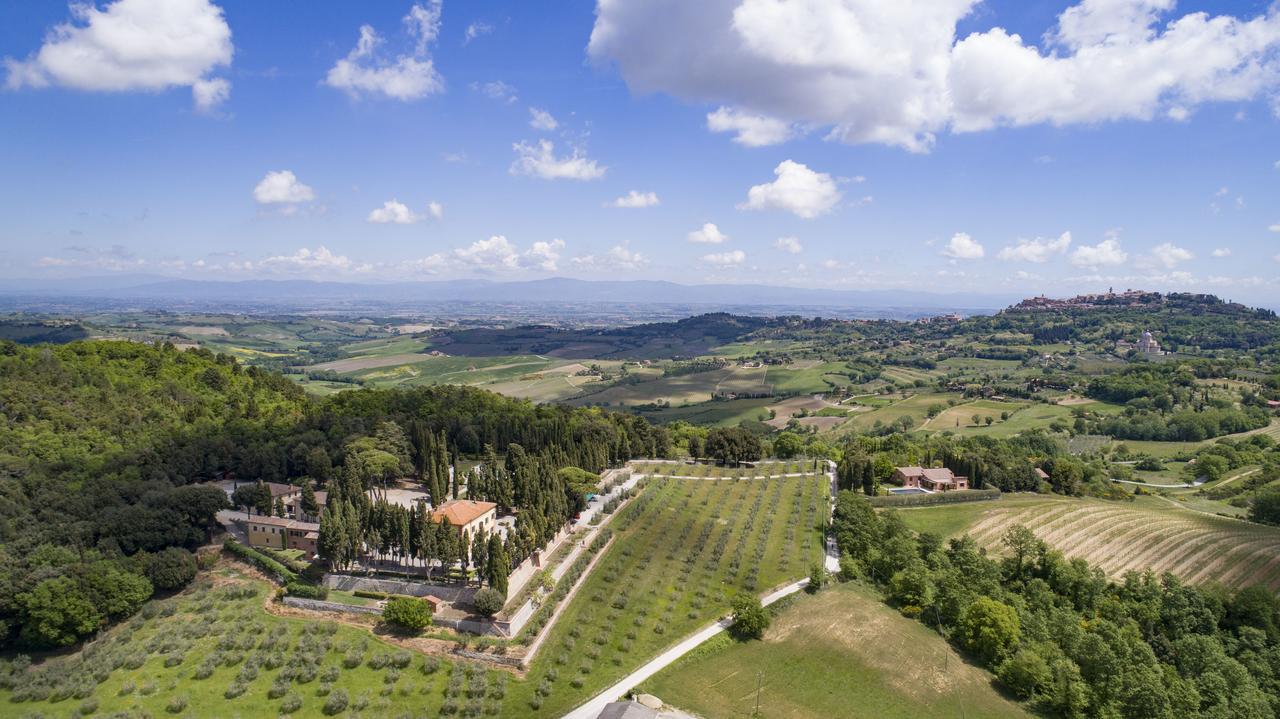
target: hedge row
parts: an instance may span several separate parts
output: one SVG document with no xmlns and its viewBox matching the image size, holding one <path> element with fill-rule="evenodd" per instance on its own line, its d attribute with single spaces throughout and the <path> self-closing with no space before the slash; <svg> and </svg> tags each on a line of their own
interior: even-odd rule
<svg viewBox="0 0 1280 719">
<path fill-rule="evenodd" d="M 990 488 L 988 489 L 962 490 L 921 494 L 876 496 L 867 498 L 873 507 L 899 507 L 922 506 L 990 500 L 1000 499 L 1001 493 L 998 489 Z"/>
<path fill-rule="evenodd" d="M 224 543 L 224 548 L 243 559 L 256 566 L 285 584 L 298 582 L 298 575 L 276 560 L 252 548 L 242 545 L 234 539 L 227 539 Z"/>
<path fill-rule="evenodd" d="M 289 582 L 286 586 L 286 590 L 288 595 L 307 599 L 326 600 L 329 592 L 328 587 L 321 585 L 312 585 L 299 582 Z"/>
</svg>

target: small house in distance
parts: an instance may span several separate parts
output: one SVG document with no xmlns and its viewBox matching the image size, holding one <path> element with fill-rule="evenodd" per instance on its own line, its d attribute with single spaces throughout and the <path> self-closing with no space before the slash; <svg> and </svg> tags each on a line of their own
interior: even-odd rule
<svg viewBox="0 0 1280 719">
<path fill-rule="evenodd" d="M 895 482 L 901 483 L 903 488 L 924 490 L 928 492 L 943 492 L 969 489 L 968 477 L 957 476 L 948 468 L 897 467 L 894 473 Z"/>
<path fill-rule="evenodd" d="M 446 516 L 454 529 L 473 538 L 478 530 L 483 530 L 491 534 L 495 531 L 497 520 L 495 503 L 482 501 L 457 499 L 448 501 L 431 513 L 431 521 L 441 524 Z"/>
</svg>

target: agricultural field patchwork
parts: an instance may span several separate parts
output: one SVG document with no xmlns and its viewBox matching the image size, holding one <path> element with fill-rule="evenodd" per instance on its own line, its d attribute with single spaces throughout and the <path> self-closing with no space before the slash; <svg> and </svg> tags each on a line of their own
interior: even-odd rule
<svg viewBox="0 0 1280 719">
<path fill-rule="evenodd" d="M 726 613 L 733 595 L 742 591 L 756 593 L 807 576 L 811 565 L 823 557 L 821 526 L 828 512 L 827 475 L 811 475 L 801 478 L 762 480 L 696 480 L 653 477 L 644 491 L 612 522 L 615 540 L 557 621 L 530 669 L 528 682 L 515 688 L 530 716 L 557 717 L 622 677 L 680 639 Z"/>
</svg>

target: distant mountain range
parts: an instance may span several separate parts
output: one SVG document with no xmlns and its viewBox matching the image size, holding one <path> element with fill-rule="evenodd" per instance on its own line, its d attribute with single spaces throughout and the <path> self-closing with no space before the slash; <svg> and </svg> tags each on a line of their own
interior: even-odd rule
<svg viewBox="0 0 1280 719">
<path fill-rule="evenodd" d="M 939 293 L 910 290 L 839 290 L 744 284 L 713 284 L 691 285 L 649 280 L 593 281 L 563 278 L 507 282 L 471 279 L 373 284 L 295 280 L 201 281 L 139 276 L 123 276 L 60 280 L 0 280 L 0 295 L 58 299 L 165 300 L 217 303 L 289 305 L 346 304 L 357 302 L 405 304 L 450 302 L 568 304 L 580 303 L 649 304 L 675 304 L 717 307 L 891 308 L 947 311 L 987 311 L 1002 308 L 1022 298 L 1016 295 L 968 293 Z"/>
</svg>

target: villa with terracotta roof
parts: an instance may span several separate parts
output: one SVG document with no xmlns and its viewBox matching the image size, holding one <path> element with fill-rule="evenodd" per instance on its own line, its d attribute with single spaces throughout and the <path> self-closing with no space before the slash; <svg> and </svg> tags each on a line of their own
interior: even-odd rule
<svg viewBox="0 0 1280 719">
<path fill-rule="evenodd" d="M 905 488 L 922 489 L 931 492 L 943 492 L 969 489 L 968 477 L 957 476 L 948 468 L 897 467 L 894 473 L 894 480 Z"/>
<path fill-rule="evenodd" d="M 474 536 L 477 531 L 483 530 L 489 533 L 493 533 L 497 524 L 497 504 L 490 502 L 462 499 L 454 499 L 446 502 L 431 513 L 431 520 L 436 523 L 442 523 L 446 517 L 454 528 L 468 536 Z"/>
</svg>

